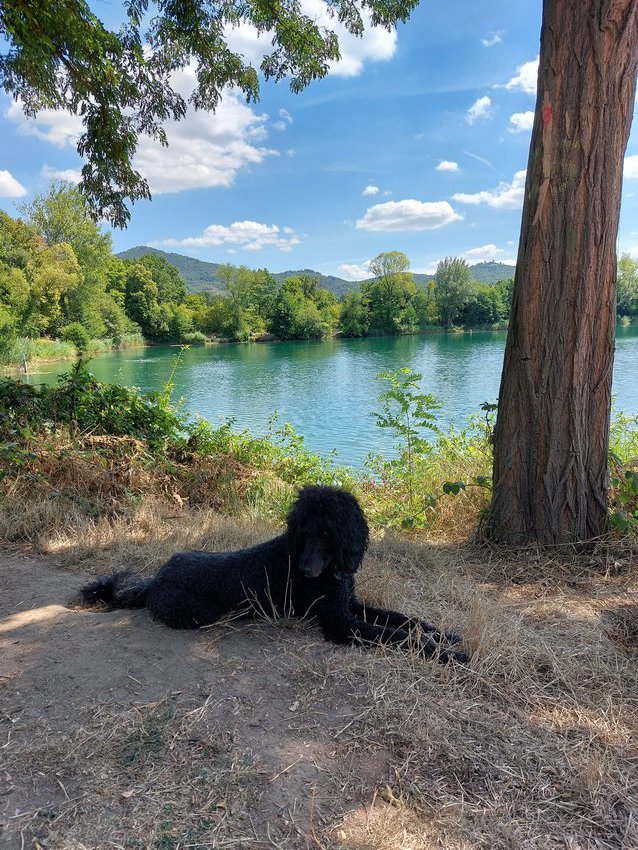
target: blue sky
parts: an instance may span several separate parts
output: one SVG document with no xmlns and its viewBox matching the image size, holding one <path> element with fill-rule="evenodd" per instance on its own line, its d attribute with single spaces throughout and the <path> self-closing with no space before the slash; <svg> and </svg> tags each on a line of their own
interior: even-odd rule
<svg viewBox="0 0 638 850">
<path fill-rule="evenodd" d="M 143 139 L 135 165 L 149 180 L 154 200 L 135 204 L 127 231 L 112 231 L 115 251 L 143 243 L 208 260 L 272 269 L 310 268 L 354 280 L 368 276 L 366 262 L 382 251 L 401 250 L 409 257 L 414 271 L 431 272 L 443 256 L 513 262 L 516 256 L 524 178 L 535 99 L 536 63 L 539 46 L 541 0 L 425 0 L 397 32 L 369 31 L 362 40 L 349 37 L 342 41 L 342 60 L 325 79 L 294 96 L 284 83 L 263 85 L 261 101 L 248 107 L 234 92 L 227 92 L 217 115 L 190 112 L 185 121 L 168 127 L 169 149 Z M 16 205 L 45 190 L 52 176 L 74 178 L 82 164 L 73 145 L 78 133 L 78 120 L 64 113 L 43 112 L 35 121 L 26 121 L 19 106 L 2 94 L 0 100 L 0 206 L 15 216 Z M 638 130 L 634 130 L 628 146 L 618 248 L 638 256 Z M 258 63 L 264 45 L 248 28 L 232 33 L 233 45 Z M 115 23 L 122 7 L 116 0 L 95 7 L 108 24 Z M 321 14 L 321 0 L 302 0 L 312 15 Z M 185 94 L 192 80 L 185 70 L 175 83 Z"/>
</svg>

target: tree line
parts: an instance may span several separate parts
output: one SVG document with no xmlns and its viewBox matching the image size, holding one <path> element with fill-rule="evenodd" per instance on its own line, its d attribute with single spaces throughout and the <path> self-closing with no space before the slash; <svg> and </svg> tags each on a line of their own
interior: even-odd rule
<svg viewBox="0 0 638 850">
<path fill-rule="evenodd" d="M 22 218 L 15 219 L 0 211 L 0 357 L 18 337 L 63 339 L 73 343 L 78 350 L 86 351 L 90 340 L 103 340 L 115 348 L 132 342 L 171 343 L 196 343 L 214 336 L 242 342 L 267 333 L 278 339 L 323 339 L 338 333 L 351 337 L 410 334 L 436 327 L 506 327 L 512 302 L 512 279 L 486 285 L 472 279 L 470 266 L 462 259 L 451 257 L 441 260 L 431 281 L 417 286 L 406 255 L 397 251 L 381 253 L 370 262 L 371 278 L 340 300 L 310 275 L 292 276 L 280 283 L 265 269 L 256 270 L 225 264 L 218 269 L 226 293 L 189 293 L 180 272 L 159 254 L 148 254 L 136 260 L 121 260 L 113 254 L 111 236 L 92 220 L 83 195 L 70 183 L 54 182 L 46 195 L 36 195 L 32 203 L 21 208 Z M 618 313 L 630 320 L 638 315 L 638 263 L 624 254 L 618 266 Z"/>
</svg>

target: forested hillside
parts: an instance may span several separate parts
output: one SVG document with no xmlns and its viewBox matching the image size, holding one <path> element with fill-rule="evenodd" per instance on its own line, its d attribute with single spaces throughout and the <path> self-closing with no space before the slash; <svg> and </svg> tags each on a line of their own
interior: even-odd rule
<svg viewBox="0 0 638 850">
<path fill-rule="evenodd" d="M 219 293 L 225 291 L 225 282 L 219 274 L 219 270 L 222 264 L 213 262 L 207 262 L 182 254 L 162 251 L 148 246 L 137 246 L 117 254 L 118 258 L 131 260 L 138 259 L 148 253 L 160 255 L 177 268 L 184 279 L 190 292 L 208 292 Z M 333 293 L 338 297 L 342 297 L 348 292 L 358 288 L 359 283 L 350 281 L 334 276 L 324 275 L 317 271 L 310 269 L 304 269 L 271 273 L 272 278 L 280 283 L 290 277 L 312 277 L 316 279 L 319 286 Z"/>
<path fill-rule="evenodd" d="M 223 292 L 224 284 L 218 275 L 219 263 L 206 262 L 195 258 L 177 253 L 167 252 L 148 246 L 137 246 L 116 254 L 119 259 L 126 260 L 137 260 L 148 254 L 155 254 L 161 256 L 174 266 L 175 266 L 183 278 L 189 291 L 194 293 L 206 291 L 216 293 Z"/>
<path fill-rule="evenodd" d="M 224 284 L 218 273 L 221 263 L 203 261 L 183 254 L 168 252 L 149 246 L 136 246 L 116 254 L 121 259 L 138 259 L 148 253 L 159 254 L 176 267 L 184 279 L 190 292 L 210 291 L 215 292 L 224 291 Z M 326 275 L 312 269 L 302 269 L 272 273 L 272 277 L 281 283 L 288 277 L 310 276 L 316 279 L 319 286 L 332 292 L 340 298 L 350 292 L 360 289 L 361 281 L 349 281 L 336 276 Z M 470 267 L 472 280 L 482 283 L 493 283 L 512 278 L 514 274 L 514 267 L 508 264 L 491 261 L 476 264 Z M 433 279 L 434 275 L 413 273 L 414 283 L 423 288 Z"/>
</svg>

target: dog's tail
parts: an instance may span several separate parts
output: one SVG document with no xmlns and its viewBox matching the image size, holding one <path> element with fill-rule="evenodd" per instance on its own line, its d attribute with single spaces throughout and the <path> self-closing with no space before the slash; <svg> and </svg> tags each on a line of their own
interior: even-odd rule
<svg viewBox="0 0 638 850">
<path fill-rule="evenodd" d="M 153 578 L 145 578 L 133 575 L 126 571 L 98 577 L 95 581 L 82 587 L 79 593 L 79 603 L 87 607 L 104 607 L 108 609 L 131 608 L 145 608 L 147 594 L 154 580 Z"/>
</svg>

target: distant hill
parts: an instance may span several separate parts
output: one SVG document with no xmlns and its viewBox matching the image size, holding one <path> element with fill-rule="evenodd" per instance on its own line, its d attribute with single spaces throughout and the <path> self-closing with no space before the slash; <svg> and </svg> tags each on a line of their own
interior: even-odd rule
<svg viewBox="0 0 638 850">
<path fill-rule="evenodd" d="M 509 279 L 514 277 L 515 267 L 507 264 L 493 261 L 478 263 L 469 267 L 472 279 L 481 283 L 493 284 L 501 280 Z M 415 273 L 413 276 L 416 284 L 419 286 L 423 286 L 433 279 L 435 275 L 419 274 Z"/>
<path fill-rule="evenodd" d="M 145 254 L 152 253 L 161 255 L 178 269 L 185 280 L 190 293 L 207 291 L 216 294 L 224 293 L 224 286 L 217 273 L 220 264 L 203 261 L 181 254 L 169 252 L 146 246 L 137 246 L 117 254 L 120 259 L 137 259 Z M 289 270 L 272 274 L 277 281 L 282 281 L 289 277 L 305 274 L 316 277 L 320 286 L 342 297 L 349 292 L 358 289 L 361 282 L 348 281 L 335 276 L 325 275 L 311 269 Z M 477 264 L 471 267 L 472 278 L 484 283 L 492 283 L 513 277 L 514 266 L 492 261 Z M 414 274 L 416 284 L 422 286 L 432 279 L 434 275 Z"/>
<path fill-rule="evenodd" d="M 137 246 L 117 254 L 120 259 L 137 259 L 148 253 L 159 254 L 176 267 L 186 281 L 187 287 L 190 292 L 198 292 L 207 291 L 215 293 L 220 293 L 224 291 L 224 286 L 217 273 L 220 264 L 202 261 L 186 255 L 164 251 L 146 246 Z M 318 279 L 320 286 L 333 292 L 340 297 L 348 292 L 358 288 L 358 283 L 349 281 L 333 276 L 326 276 L 314 270 L 306 269 L 302 270 L 290 270 L 272 274 L 277 281 L 282 281 L 289 277 L 304 274 L 312 275 Z"/>
<path fill-rule="evenodd" d="M 147 246 L 137 246 L 117 254 L 120 259 L 138 259 L 146 254 L 157 254 L 162 256 L 177 268 L 184 279 L 190 292 L 198 292 L 207 291 L 218 294 L 224 291 L 224 287 L 217 274 L 217 270 L 220 264 L 201 261 L 195 258 L 177 253 L 167 252 Z"/>
<path fill-rule="evenodd" d="M 483 283 L 495 283 L 501 280 L 509 279 L 513 279 L 515 271 L 515 266 L 493 261 L 489 261 L 476 264 L 470 267 L 470 269 L 473 279 Z"/>
</svg>

